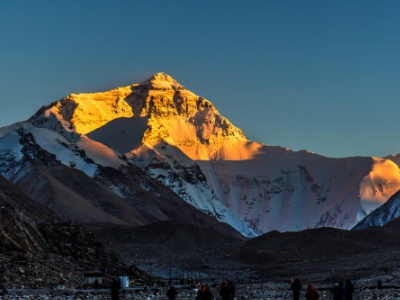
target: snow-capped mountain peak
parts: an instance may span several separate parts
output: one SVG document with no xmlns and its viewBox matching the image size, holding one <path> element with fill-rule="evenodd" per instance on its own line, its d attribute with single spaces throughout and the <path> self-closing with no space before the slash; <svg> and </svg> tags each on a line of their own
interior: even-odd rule
<svg viewBox="0 0 400 300">
<path fill-rule="evenodd" d="M 257 152 L 258 145 L 254 144 L 250 145 L 240 129 L 234 126 L 218 112 L 211 102 L 187 90 L 174 79 L 164 73 L 156 73 L 149 79 L 139 84 L 123 87 L 100 93 L 91 93 L 73 94 L 54 103 L 45 110 L 40 110 L 30 121 L 39 127 L 43 127 L 60 132 L 63 130 L 80 134 L 90 134 L 114 120 L 122 118 L 137 118 L 136 122 L 146 121 L 147 126 L 141 134 L 143 139 L 142 144 L 152 149 L 159 143 L 164 140 L 182 150 L 186 155 L 195 160 L 222 159 L 234 160 L 252 158 Z M 132 148 L 129 152 L 137 150 Z"/>
<path fill-rule="evenodd" d="M 140 85 L 145 86 L 149 86 L 152 88 L 150 89 L 159 90 L 174 90 L 176 91 L 185 89 L 183 86 L 178 83 L 175 79 L 168 75 L 163 72 L 159 72 L 154 74 L 148 79 L 142 82 Z"/>
<path fill-rule="evenodd" d="M 41 109 L 25 123 L 19 126 L 32 135 L 38 145 L 56 156 L 61 162 L 83 170 L 90 176 L 96 176 L 96 166 L 108 166 L 120 171 L 130 163 L 140 167 L 153 177 L 160 181 L 193 206 L 230 224 L 245 235 L 253 235 L 276 229 L 283 231 L 326 226 L 342 228 L 350 228 L 400 189 L 400 171 L 397 165 L 384 158 L 356 157 L 340 159 L 331 159 L 306 151 L 294 152 L 282 147 L 273 147 L 247 140 L 242 131 L 223 117 L 211 102 L 189 91 L 165 73 L 157 73 L 144 82 L 103 92 L 72 94 Z M 0 145 L 8 145 L 13 138 L 0 139 Z M 122 191 L 115 189 L 119 196 L 125 196 Z M 10 128 L 1 132 L 8 132 L 16 129 Z M 15 153 L 19 147 L 11 147 Z"/>
</svg>

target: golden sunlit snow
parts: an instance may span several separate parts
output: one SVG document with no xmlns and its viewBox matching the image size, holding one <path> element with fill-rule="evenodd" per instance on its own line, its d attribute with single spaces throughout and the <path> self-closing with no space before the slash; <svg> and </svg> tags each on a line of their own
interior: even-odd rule
<svg viewBox="0 0 400 300">
<path fill-rule="evenodd" d="M 148 128 L 143 137 L 143 145 L 152 148 L 163 140 L 177 147 L 190 158 L 194 160 L 206 160 L 213 159 L 236 160 L 251 159 L 257 154 L 261 144 L 248 142 L 241 130 L 232 125 L 228 120 L 220 115 L 211 102 L 188 91 L 171 77 L 163 73 L 157 73 L 149 80 L 142 83 L 116 89 L 101 93 L 82 94 L 72 95 L 60 101 L 49 110 L 69 123 L 68 129 L 73 128 L 77 133 L 87 134 L 103 126 L 112 120 L 123 117 L 148 117 Z"/>
</svg>

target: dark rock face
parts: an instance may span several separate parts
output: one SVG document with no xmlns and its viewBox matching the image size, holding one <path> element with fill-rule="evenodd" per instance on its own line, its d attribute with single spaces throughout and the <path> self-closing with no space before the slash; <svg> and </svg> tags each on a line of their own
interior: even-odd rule
<svg viewBox="0 0 400 300">
<path fill-rule="evenodd" d="M 83 283 L 83 272 L 97 268 L 102 269 L 108 268 L 110 274 L 116 274 L 120 270 L 124 270 L 125 266 L 113 256 L 105 252 L 103 245 L 95 241 L 94 236 L 82 227 L 65 223 L 54 213 L 22 192 L 0 175 L 0 283 L 4 288 L 25 286 L 26 288 L 55 287 L 61 282 L 69 280 L 74 287 Z"/>
<path fill-rule="evenodd" d="M 59 222 L 60 220 L 55 214 L 32 199 L 8 182 L 5 178 L 0 175 L 0 244 L 4 249 L 13 250 L 20 250 L 26 252 L 37 254 L 44 251 L 48 246 L 46 241 L 42 235 L 38 226 L 41 222 Z"/>
<path fill-rule="evenodd" d="M 37 254 L 44 251 L 48 246 L 37 225 L 32 219 L 28 217 L 20 210 L 9 205 L 4 205 L 0 210 L 0 218 L 3 220 L 0 224 L 0 243 L 5 249 L 14 250 L 22 250 L 30 253 Z"/>
<path fill-rule="evenodd" d="M 2 238 L 0 245 L 6 249 L 0 253 L 0 260 L 4 263 L 3 282 L 7 283 L 10 288 L 40 288 L 44 287 L 53 288 L 60 284 L 62 285 L 67 284 L 73 287 L 84 285 L 84 273 L 94 269 L 107 269 L 109 274 L 114 276 L 126 269 L 125 265 L 112 255 L 106 253 L 102 244 L 96 242 L 92 236 L 78 226 L 73 226 L 64 223 L 54 224 L 47 224 L 43 223 L 33 227 L 25 226 L 26 222 L 21 222 L 19 230 L 13 235 L 13 243 L 5 242 Z M 24 234 L 18 234 L 21 230 Z"/>
</svg>

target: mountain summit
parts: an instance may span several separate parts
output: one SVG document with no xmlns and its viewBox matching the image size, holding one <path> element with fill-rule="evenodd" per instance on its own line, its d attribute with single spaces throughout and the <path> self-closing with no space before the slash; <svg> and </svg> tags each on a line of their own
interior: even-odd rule
<svg viewBox="0 0 400 300">
<path fill-rule="evenodd" d="M 228 120 L 220 115 L 211 102 L 187 90 L 174 79 L 164 73 L 156 73 L 150 78 L 141 83 L 101 93 L 79 94 L 73 94 L 54 103 L 50 106 L 36 114 L 30 121 L 37 126 L 54 130 L 57 126 L 62 125 L 65 131 L 91 136 L 91 133 L 100 138 L 102 143 L 114 149 L 115 132 L 111 133 L 113 137 L 112 141 L 101 139 L 102 134 L 108 136 L 108 128 L 103 128 L 100 135 L 96 130 L 104 126 L 111 127 L 113 132 L 117 127 L 110 121 L 126 118 L 118 122 L 118 126 L 123 132 L 118 133 L 119 138 L 118 142 L 120 146 L 122 139 L 131 144 L 131 132 L 126 130 L 127 126 L 135 131 L 143 130 L 140 135 L 144 146 L 155 148 L 159 142 L 165 141 L 171 145 L 176 146 L 192 159 L 196 160 L 223 159 L 235 160 L 240 159 L 247 159 L 253 156 L 259 145 L 247 145 L 247 140 L 241 130 L 232 125 Z M 128 152 L 136 150 L 127 148 L 124 144 L 123 152 Z M 42 120 L 46 120 L 46 124 L 41 124 Z M 145 122 L 147 126 L 141 126 Z"/>
<path fill-rule="evenodd" d="M 109 166 L 117 172 L 124 172 L 132 166 L 139 168 L 168 187 L 188 203 L 205 213 L 231 225 L 245 235 L 251 236 L 272 230 L 284 231 L 327 226 L 341 228 L 351 228 L 400 189 L 400 171 L 397 165 L 390 160 L 382 158 L 358 157 L 332 159 L 305 151 L 294 152 L 283 147 L 273 147 L 247 140 L 242 131 L 221 115 L 211 102 L 189 91 L 165 73 L 156 73 L 150 78 L 140 83 L 99 93 L 72 94 L 41 109 L 27 121 L 1 129 L 0 148 L 14 157 L 21 157 L 18 136 L 22 133 L 31 134 L 35 144 L 53 155 L 62 163 L 82 171 L 92 178 L 98 178 L 101 169 Z M 119 197 L 128 198 L 127 189 L 108 182 L 107 188 Z"/>
<path fill-rule="evenodd" d="M 173 90 L 180 90 L 184 89 L 184 87 L 178 83 L 175 79 L 168 75 L 162 72 L 153 74 L 149 79 L 148 79 L 141 83 L 141 85 L 149 85 L 151 89 L 155 89 L 166 90 L 170 89 Z"/>
</svg>

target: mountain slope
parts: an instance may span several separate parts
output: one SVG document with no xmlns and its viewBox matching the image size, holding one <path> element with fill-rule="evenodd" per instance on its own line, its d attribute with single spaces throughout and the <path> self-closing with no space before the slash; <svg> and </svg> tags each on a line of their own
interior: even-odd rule
<svg viewBox="0 0 400 300">
<path fill-rule="evenodd" d="M 21 130 L 32 135 L 37 145 L 53 155 L 63 164 L 80 170 L 98 182 L 104 184 L 99 173 L 103 166 L 120 171 L 134 165 L 164 184 L 192 206 L 229 224 L 244 234 L 250 236 L 276 229 L 282 231 L 328 226 L 340 228 L 351 228 L 400 189 L 400 171 L 397 165 L 390 160 L 382 158 L 358 157 L 331 159 L 305 151 L 296 152 L 280 147 L 273 147 L 247 140 L 243 133 L 220 114 L 211 102 L 187 90 L 171 77 L 163 73 L 157 73 L 144 82 L 101 93 L 70 95 L 41 109 L 27 121 L 0 130 L 3 135 L 0 141 L 0 149 L 18 159 L 20 149 L 16 145 L 15 130 Z M 120 197 L 127 197 L 129 191 L 120 187 L 109 178 L 106 187 Z M 8 172 L 5 168 L 3 174 Z"/>
<path fill-rule="evenodd" d="M 33 253 L 38 253 L 44 251 L 47 246 L 47 243 L 42 234 L 39 228 L 39 224 L 45 222 L 61 222 L 58 216 L 45 207 L 36 202 L 10 183 L 0 174 L 0 246 L 10 249 L 22 250 Z"/>
<path fill-rule="evenodd" d="M 354 228 L 355 230 L 362 229 L 373 226 L 383 226 L 390 222 L 395 220 L 400 217 L 400 191 L 396 193 L 385 203 L 372 212 L 358 223 Z"/>
<path fill-rule="evenodd" d="M 36 289 L 46 287 L 54 289 L 62 282 L 69 281 L 71 285 L 81 285 L 84 280 L 83 271 L 103 268 L 108 265 L 108 272 L 115 275 L 126 267 L 117 259 L 106 252 L 102 244 L 98 243 L 94 239 L 78 226 L 71 225 L 63 222 L 56 214 L 27 195 L 0 175 L 0 246 L 1 280 L 2 288 L 23 289 Z M 74 271 L 74 276 L 70 277 L 66 271 L 70 270 Z"/>
<path fill-rule="evenodd" d="M 102 222 L 137 226 L 165 220 L 178 220 L 216 227 L 229 234 L 237 235 L 236 231 L 230 227 L 199 211 L 184 201 L 162 184 L 155 180 L 133 165 L 120 159 L 123 163 L 119 169 L 98 165 L 85 155 L 85 151 L 75 146 L 71 146 L 65 138 L 47 129 L 32 127 L 26 124 L 16 131 L 11 131 L 0 139 L 0 171 L 15 185 L 43 205 L 49 208 L 59 216 L 62 220 L 80 223 L 92 223 Z M 52 154 L 48 150 L 53 150 L 57 154 Z M 62 163 L 68 161 L 70 166 Z M 76 169 L 78 165 L 82 170 Z M 87 175 L 92 173 L 92 178 Z M 53 139 L 54 134 L 57 138 Z"/>
</svg>

